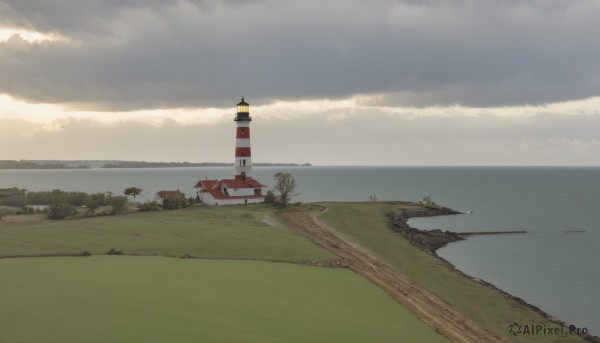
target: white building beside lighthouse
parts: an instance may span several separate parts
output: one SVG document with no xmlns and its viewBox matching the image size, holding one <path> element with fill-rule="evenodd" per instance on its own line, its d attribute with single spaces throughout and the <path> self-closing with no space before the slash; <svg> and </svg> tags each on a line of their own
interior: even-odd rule
<svg viewBox="0 0 600 343">
<path fill-rule="evenodd" d="M 245 102 L 242 96 L 242 101 L 237 104 L 237 112 L 234 120 L 236 123 L 236 137 L 234 167 L 234 179 L 212 180 L 201 180 L 195 186 L 198 196 L 203 203 L 214 205 L 216 204 L 221 205 L 257 203 L 264 203 L 264 196 L 262 192 L 263 185 L 256 180 L 252 178 L 252 161 L 250 135 L 250 122 L 252 121 L 249 110 L 249 104 Z"/>
</svg>

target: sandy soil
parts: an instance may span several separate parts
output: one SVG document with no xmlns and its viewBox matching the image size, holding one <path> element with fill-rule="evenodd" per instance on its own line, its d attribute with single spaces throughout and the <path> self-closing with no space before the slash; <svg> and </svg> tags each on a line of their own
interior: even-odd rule
<svg viewBox="0 0 600 343">
<path fill-rule="evenodd" d="M 328 210 L 323 207 L 319 214 L 314 215 L 308 221 L 302 213 L 286 212 L 280 212 L 279 216 L 288 224 L 313 242 L 339 256 L 338 266 L 348 268 L 363 276 L 386 291 L 395 300 L 410 310 L 419 318 L 439 333 L 454 342 L 502 342 L 500 338 L 489 333 L 474 322 L 455 311 L 452 307 L 436 296 L 423 288 L 411 282 L 406 276 L 401 274 L 389 265 L 378 260 L 355 244 L 350 245 L 340 238 L 335 229 L 330 227 L 317 217 Z M 269 219 L 266 223 L 271 223 Z"/>
</svg>

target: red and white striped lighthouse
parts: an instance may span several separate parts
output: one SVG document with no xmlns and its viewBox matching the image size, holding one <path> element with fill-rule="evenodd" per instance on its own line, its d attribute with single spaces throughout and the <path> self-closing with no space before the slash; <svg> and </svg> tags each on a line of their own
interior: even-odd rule
<svg viewBox="0 0 600 343">
<path fill-rule="evenodd" d="M 234 179 L 210 180 L 200 180 L 195 186 L 198 196 L 202 202 L 207 204 L 224 205 L 260 203 L 264 202 L 264 196 L 261 189 L 266 187 L 256 180 L 252 178 L 251 173 L 252 167 L 250 137 L 250 123 L 252 119 L 249 112 L 249 104 L 245 102 L 242 96 L 242 101 L 237 104 L 237 112 L 234 120 L 237 124 L 236 131 L 235 160 L 235 175 Z"/>
<path fill-rule="evenodd" d="M 250 129 L 250 123 L 252 119 L 249 112 L 249 105 L 242 96 L 241 102 L 237 104 L 237 112 L 234 120 L 237 124 L 236 131 L 235 160 L 235 179 L 239 179 L 244 180 L 251 176 L 252 163 L 251 156 Z"/>
</svg>

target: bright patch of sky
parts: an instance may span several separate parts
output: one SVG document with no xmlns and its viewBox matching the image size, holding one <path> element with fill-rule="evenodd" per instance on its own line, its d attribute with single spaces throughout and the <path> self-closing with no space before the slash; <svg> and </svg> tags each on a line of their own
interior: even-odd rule
<svg viewBox="0 0 600 343">
<path fill-rule="evenodd" d="M 258 118 L 287 120 L 317 114 L 324 114 L 323 120 L 345 119 L 347 115 L 356 114 L 379 113 L 407 118 L 416 117 L 475 117 L 486 116 L 524 118 L 542 115 L 547 116 L 584 116 L 600 115 L 600 97 L 538 105 L 495 107 L 467 107 L 458 105 L 446 106 L 433 106 L 421 108 L 413 107 L 398 107 L 365 105 L 365 100 L 374 96 L 356 96 L 348 99 L 337 100 L 276 101 L 270 104 L 258 106 L 251 106 L 252 115 Z M 233 105 L 230 109 L 214 108 L 200 108 L 192 109 L 180 108 L 145 110 L 100 112 L 75 110 L 62 104 L 32 103 L 16 99 L 5 94 L 0 96 L 0 119 L 26 119 L 31 122 L 48 123 L 65 118 L 90 119 L 103 123 L 112 123 L 122 121 L 138 121 L 146 123 L 159 123 L 165 118 L 183 125 L 190 124 L 210 124 L 220 120 L 230 120 L 236 111 Z"/>
<path fill-rule="evenodd" d="M 46 34 L 39 32 L 22 29 L 0 28 L 0 42 L 7 42 L 10 38 L 14 36 L 18 36 L 25 41 L 29 43 L 36 43 L 58 41 L 67 41 L 67 38 L 62 36 L 55 33 Z"/>
</svg>

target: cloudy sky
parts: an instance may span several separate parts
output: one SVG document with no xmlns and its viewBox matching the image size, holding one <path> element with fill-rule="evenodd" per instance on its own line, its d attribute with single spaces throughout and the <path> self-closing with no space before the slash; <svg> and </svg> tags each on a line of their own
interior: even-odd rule
<svg viewBox="0 0 600 343">
<path fill-rule="evenodd" d="M 600 165 L 600 47 L 597 36 L 600 31 L 600 1 L 526 0 L 519 1 L 415 0 L 332 1 L 322 0 L 275 1 L 128 0 L 116 1 L 74 0 L 0 0 L 0 159 L 117 159 L 154 161 L 233 162 L 235 105 L 243 95 L 251 105 L 255 162 L 307 162 L 328 165 Z"/>
</svg>

